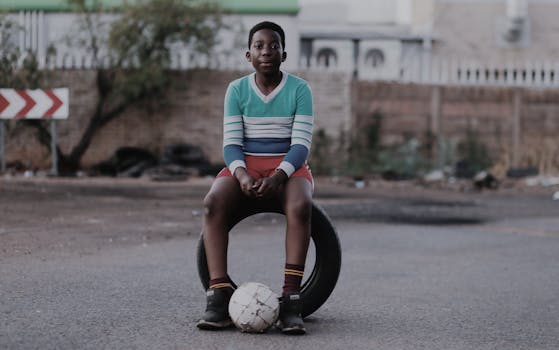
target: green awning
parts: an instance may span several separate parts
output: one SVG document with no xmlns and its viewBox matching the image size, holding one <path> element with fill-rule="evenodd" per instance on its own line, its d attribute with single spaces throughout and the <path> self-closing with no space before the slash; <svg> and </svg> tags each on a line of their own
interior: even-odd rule
<svg viewBox="0 0 559 350">
<path fill-rule="evenodd" d="M 299 9 L 298 0 L 216 0 L 225 10 L 240 14 L 283 14 L 294 15 L 298 13 Z M 27 10 L 58 11 L 62 12 L 69 11 L 71 8 L 66 0 L 0 0 L 0 11 L 22 11 Z M 105 7 L 111 8 L 118 7 L 128 0 L 100 0 Z"/>
</svg>

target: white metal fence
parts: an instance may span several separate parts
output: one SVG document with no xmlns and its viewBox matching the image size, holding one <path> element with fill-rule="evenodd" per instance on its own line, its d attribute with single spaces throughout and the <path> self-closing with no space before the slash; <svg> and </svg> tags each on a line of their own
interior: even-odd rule
<svg viewBox="0 0 559 350">
<path fill-rule="evenodd" d="M 525 62 L 517 63 L 507 62 L 499 63 L 463 62 L 456 60 L 444 60 L 434 59 L 427 63 L 417 60 L 398 67 L 375 68 L 358 66 L 358 77 L 362 80 L 376 80 L 395 81 L 405 83 L 411 83 L 441 85 L 468 85 L 491 86 L 514 86 L 544 88 L 559 88 L 559 61 L 553 62 Z M 308 69 L 315 71 L 343 71 L 352 72 L 355 68 L 341 67 L 323 67 L 312 65 Z"/>
<path fill-rule="evenodd" d="M 447 60 L 433 60 L 427 65 L 421 65 L 420 62 L 415 62 L 407 66 L 400 69 L 398 80 L 406 82 L 452 85 L 510 86 L 517 86 L 545 88 L 559 87 L 559 62 L 534 62 L 512 63 L 495 63 L 463 62 Z"/>
<path fill-rule="evenodd" d="M 493 64 L 487 63 L 449 61 L 443 60 L 432 60 L 428 65 L 419 61 L 394 69 L 382 69 L 360 68 L 358 75 L 359 79 L 393 81 L 407 83 L 453 85 L 510 86 L 545 88 L 559 88 L 559 62 L 537 62 Z M 185 50 L 173 53 L 169 66 L 172 70 L 185 70 L 195 68 L 206 68 L 226 70 L 233 70 L 246 69 L 246 62 L 238 59 L 237 55 L 229 53 L 216 53 L 209 56 L 196 56 Z M 91 55 L 86 53 L 82 54 L 75 52 L 38 57 L 39 66 L 44 69 L 93 69 L 97 67 L 109 68 L 113 64 L 108 56 L 95 63 Z M 325 67 L 315 66 L 307 67 L 301 63 L 301 71 L 307 70 L 329 72 L 354 72 L 352 67 Z M 129 62 L 129 66 L 134 66 L 134 62 Z"/>
<path fill-rule="evenodd" d="M 86 70 L 100 68 L 109 68 L 114 66 L 116 62 L 113 58 L 106 56 L 96 59 L 91 54 L 76 52 L 63 53 L 35 56 L 37 60 L 39 68 L 50 70 L 62 70 L 81 69 Z M 207 68 L 228 70 L 241 69 L 246 69 L 246 62 L 235 59 L 228 53 L 217 53 L 209 56 L 195 55 L 186 50 L 178 52 L 174 52 L 170 58 L 169 69 L 176 70 L 185 70 L 195 68 Z M 137 64 L 132 60 L 124 63 L 123 67 L 133 67 Z M 20 64 L 31 56 L 22 55 L 20 58 Z"/>
</svg>

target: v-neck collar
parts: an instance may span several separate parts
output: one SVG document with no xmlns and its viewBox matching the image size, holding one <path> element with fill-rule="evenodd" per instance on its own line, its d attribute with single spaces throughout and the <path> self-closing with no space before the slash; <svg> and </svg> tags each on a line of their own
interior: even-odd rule
<svg viewBox="0 0 559 350">
<path fill-rule="evenodd" d="M 270 102 L 274 97 L 278 95 L 287 82 L 288 73 L 281 71 L 282 75 L 282 78 L 280 82 L 268 95 L 264 95 L 258 87 L 256 83 L 256 73 L 252 73 L 249 79 L 250 85 L 253 90 L 258 97 L 265 103 Z"/>
</svg>

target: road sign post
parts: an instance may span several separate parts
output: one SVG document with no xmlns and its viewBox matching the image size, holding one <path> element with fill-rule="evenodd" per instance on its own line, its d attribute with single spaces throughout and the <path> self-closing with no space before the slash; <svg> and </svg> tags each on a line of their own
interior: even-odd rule
<svg viewBox="0 0 559 350">
<path fill-rule="evenodd" d="M 5 173 L 6 168 L 5 157 L 5 150 L 4 131 L 4 121 L 0 119 L 0 160 L 1 166 L 0 164 L 0 169 L 2 173 Z"/>
<path fill-rule="evenodd" d="M 50 125 L 51 123 L 51 158 L 52 160 L 51 175 L 56 176 L 58 175 L 58 156 L 56 148 L 57 140 L 56 126 L 56 122 L 55 120 L 51 120 Z"/>
<path fill-rule="evenodd" d="M 5 156 L 5 138 L 4 119 L 49 119 L 51 127 L 51 160 L 52 164 L 51 175 L 57 175 L 58 163 L 56 145 L 57 140 L 56 133 L 56 119 L 67 119 L 69 112 L 69 88 L 24 90 L 8 89 L 0 88 L 0 145 L 1 167 L 2 173 L 6 171 Z"/>
</svg>

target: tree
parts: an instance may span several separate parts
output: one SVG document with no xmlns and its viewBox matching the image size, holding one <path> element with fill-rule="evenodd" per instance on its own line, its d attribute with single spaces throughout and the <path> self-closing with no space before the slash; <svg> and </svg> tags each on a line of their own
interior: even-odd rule
<svg viewBox="0 0 559 350">
<path fill-rule="evenodd" d="M 99 1 L 94 2 L 93 6 L 87 6 L 91 2 L 84 0 L 71 0 L 71 3 L 82 17 L 81 24 L 86 36 L 80 39 L 79 44 L 87 49 L 92 56 L 97 75 L 96 84 L 98 92 L 98 99 L 95 110 L 79 141 L 68 154 L 60 154 L 62 170 L 74 171 L 79 168 L 81 159 L 88 148 L 97 132 L 111 121 L 121 116 L 130 106 L 138 104 L 148 104 L 162 100 L 171 83 L 169 68 L 173 48 L 181 45 L 189 48 L 193 54 L 209 54 L 215 43 L 216 34 L 222 26 L 220 9 L 214 4 L 192 0 L 155 0 L 139 1 L 132 5 L 124 5 L 119 10 L 118 20 L 112 22 L 106 36 L 105 24 L 100 20 L 103 9 Z"/>
<path fill-rule="evenodd" d="M 96 75 L 96 85 L 98 96 L 94 110 L 79 140 L 68 153 L 64 153 L 57 147 L 60 173 L 72 173 L 79 169 L 81 160 L 96 134 L 111 121 L 123 116 L 125 111 L 133 105 L 152 105 L 157 101 L 161 102 L 172 83 L 170 68 L 171 56 L 174 48 L 187 47 L 193 55 L 208 55 L 216 43 L 217 32 L 223 27 L 220 8 L 213 3 L 194 0 L 141 0 L 129 5 L 126 1 L 119 9 L 104 9 L 101 0 L 68 0 L 71 6 L 80 19 L 78 31 L 69 42 L 72 46 L 85 50 L 91 56 Z M 3 49 L 0 64 L 1 73 L 10 72 L 9 78 L 0 78 L 3 85 L 18 88 L 37 88 L 43 80 L 34 55 L 29 53 L 23 65 L 19 65 L 22 55 L 17 48 L 9 47 L 9 51 Z M 46 124 L 34 121 L 34 126 L 39 132 L 39 138 L 42 144 L 49 148 L 51 136 Z M 26 81 L 21 77 L 34 77 L 34 82 Z M 106 17 L 109 13 L 113 15 L 109 21 Z"/>
</svg>

